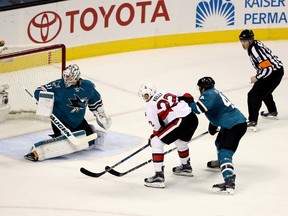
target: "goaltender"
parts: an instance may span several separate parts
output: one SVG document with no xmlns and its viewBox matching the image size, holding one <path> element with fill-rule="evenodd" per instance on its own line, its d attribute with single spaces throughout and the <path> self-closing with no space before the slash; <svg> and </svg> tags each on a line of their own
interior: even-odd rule
<svg viewBox="0 0 288 216">
<path fill-rule="evenodd" d="M 50 110 L 57 119 L 57 121 L 61 123 L 72 132 L 75 132 L 74 136 L 87 136 L 92 134 L 95 132 L 97 136 L 96 140 L 89 141 L 80 145 L 76 145 L 68 141 L 66 137 L 61 132 L 53 119 L 51 123 L 53 132 L 52 139 L 38 142 L 33 145 L 31 152 L 24 156 L 24 158 L 33 161 L 38 161 L 63 155 L 86 149 L 90 146 L 104 145 L 103 144 L 106 132 L 101 130 L 96 130 L 94 126 L 88 123 L 84 118 L 87 106 L 94 115 L 99 126 L 106 130 L 111 126 L 111 118 L 105 114 L 104 108 L 101 96 L 91 81 L 80 78 L 80 71 L 78 65 L 72 64 L 65 68 L 62 78 L 48 83 L 37 88 L 34 93 L 34 97 L 38 100 L 38 107 L 37 111 L 39 115 L 44 115 L 48 112 L 47 116 L 51 115 L 47 109 Z M 41 101 L 46 101 L 43 107 Z M 47 103 L 50 98 L 51 100 Z"/>
</svg>

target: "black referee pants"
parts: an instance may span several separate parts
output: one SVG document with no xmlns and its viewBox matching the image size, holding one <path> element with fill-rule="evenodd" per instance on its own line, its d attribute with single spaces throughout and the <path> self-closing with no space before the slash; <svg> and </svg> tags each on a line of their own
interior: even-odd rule
<svg viewBox="0 0 288 216">
<path fill-rule="evenodd" d="M 267 108 L 269 112 L 276 112 L 277 110 L 276 104 L 275 104 L 272 93 L 280 83 L 282 78 L 284 74 L 284 69 L 282 68 L 280 69 L 272 72 L 267 78 L 258 80 L 253 86 L 251 90 L 248 93 L 248 100 L 247 98 L 248 105 L 249 121 L 253 121 L 256 122 L 258 121 L 259 111 L 262 105 L 262 101 L 263 101 Z"/>
</svg>

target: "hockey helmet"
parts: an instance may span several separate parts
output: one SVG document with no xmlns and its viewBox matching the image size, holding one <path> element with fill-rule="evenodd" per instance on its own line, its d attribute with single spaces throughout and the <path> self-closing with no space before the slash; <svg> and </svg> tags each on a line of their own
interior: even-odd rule
<svg viewBox="0 0 288 216">
<path fill-rule="evenodd" d="M 155 95 L 156 91 L 156 88 L 154 84 L 150 83 L 145 83 L 141 85 L 138 92 L 139 97 L 141 97 L 145 102 L 149 102 L 151 98 Z"/>
<path fill-rule="evenodd" d="M 80 72 L 79 68 L 77 64 L 73 64 L 68 66 L 67 66 L 63 72 L 63 77 L 66 89 L 67 88 L 69 87 L 77 81 L 79 80 L 81 72 L 80 74 Z"/>
<path fill-rule="evenodd" d="M 240 33 L 239 38 L 241 40 L 254 40 L 254 34 L 252 30 L 246 29 L 244 30 Z"/>
<path fill-rule="evenodd" d="M 200 91 L 204 90 L 204 91 L 208 89 L 214 88 L 215 82 L 213 79 L 214 78 L 208 77 L 204 77 L 200 79 L 199 79 L 197 83 L 198 87 L 199 85 Z"/>
</svg>

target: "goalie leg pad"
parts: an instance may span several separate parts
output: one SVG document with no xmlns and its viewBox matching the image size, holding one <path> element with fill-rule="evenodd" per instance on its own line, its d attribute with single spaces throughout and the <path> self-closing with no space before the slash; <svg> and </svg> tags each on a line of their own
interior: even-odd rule
<svg viewBox="0 0 288 216">
<path fill-rule="evenodd" d="M 45 140 L 35 143 L 32 147 L 31 153 L 32 152 L 36 152 L 38 155 L 38 161 L 43 161 L 43 160 L 57 157 L 69 154 L 83 150 L 88 148 L 89 147 L 88 142 L 80 145 L 75 145 L 70 142 L 69 141 L 66 137 L 66 136 L 63 135 L 56 138 Z M 73 132 L 74 136 L 79 138 L 87 136 L 84 130 L 80 130 L 82 131 Z"/>
</svg>

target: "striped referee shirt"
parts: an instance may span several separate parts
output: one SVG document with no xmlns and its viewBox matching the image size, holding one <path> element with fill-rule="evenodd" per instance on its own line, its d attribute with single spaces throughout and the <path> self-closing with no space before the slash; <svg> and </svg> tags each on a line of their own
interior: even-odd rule
<svg viewBox="0 0 288 216">
<path fill-rule="evenodd" d="M 260 41 L 256 40 L 255 39 L 248 49 L 248 54 L 250 58 L 250 60 L 257 73 L 256 76 L 257 79 L 263 79 L 269 76 L 272 72 L 277 70 L 283 67 L 283 63 L 281 61 L 277 56 L 273 54 L 271 50 Z"/>
</svg>

